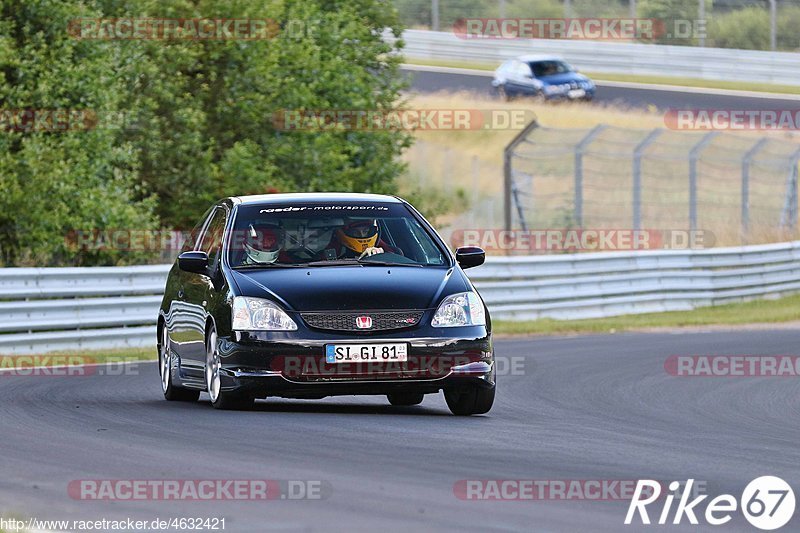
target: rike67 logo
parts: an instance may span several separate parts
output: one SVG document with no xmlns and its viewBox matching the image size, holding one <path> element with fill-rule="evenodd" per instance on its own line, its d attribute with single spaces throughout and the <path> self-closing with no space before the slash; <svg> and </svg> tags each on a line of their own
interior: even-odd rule
<svg viewBox="0 0 800 533">
<path fill-rule="evenodd" d="M 790 485 L 782 479 L 774 476 L 764 476 L 751 481 L 744 490 L 739 501 L 732 495 L 724 493 L 707 502 L 704 513 L 700 512 L 701 505 L 709 495 L 700 495 L 691 500 L 693 479 L 686 481 L 686 489 L 680 492 L 678 504 L 675 508 L 671 523 L 678 526 L 684 518 L 692 525 L 699 525 L 698 514 L 707 524 L 716 526 L 729 523 L 738 507 L 749 523 L 758 529 L 769 531 L 781 528 L 791 520 L 795 510 L 795 495 Z M 639 480 L 629 507 L 624 524 L 631 525 L 637 513 L 642 524 L 651 525 L 651 520 L 646 507 L 661 499 L 662 486 L 657 480 Z M 669 492 L 663 500 L 663 506 L 656 523 L 663 526 L 669 522 L 675 497 L 682 485 L 677 480 L 669 484 Z"/>
</svg>

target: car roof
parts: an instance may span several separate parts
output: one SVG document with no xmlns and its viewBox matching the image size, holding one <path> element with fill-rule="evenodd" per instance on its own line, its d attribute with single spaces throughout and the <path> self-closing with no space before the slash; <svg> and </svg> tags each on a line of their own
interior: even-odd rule
<svg viewBox="0 0 800 533">
<path fill-rule="evenodd" d="M 280 204 L 290 202 L 334 203 L 341 202 L 367 202 L 402 203 L 399 198 L 392 196 L 376 194 L 354 193 L 279 193 L 275 194 L 253 195 L 245 196 L 231 197 L 233 202 L 239 204 Z"/>
<path fill-rule="evenodd" d="M 557 55 L 532 54 L 530 55 L 526 55 L 518 56 L 516 59 L 523 62 L 550 61 L 563 61 L 563 58 Z"/>
</svg>

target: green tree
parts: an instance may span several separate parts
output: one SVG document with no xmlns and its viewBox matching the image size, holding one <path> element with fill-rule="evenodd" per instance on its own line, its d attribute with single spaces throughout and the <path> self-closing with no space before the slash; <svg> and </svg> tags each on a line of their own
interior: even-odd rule
<svg viewBox="0 0 800 533">
<path fill-rule="evenodd" d="M 92 13 L 82 6 L 54 0 L 25 1 L 3 0 L 0 4 L 0 110 L 3 116 L 0 131 L 0 253 L 3 265 L 113 263 L 131 258 L 115 251 L 76 255 L 68 244 L 70 230 L 84 231 L 99 228 L 151 228 L 155 226 L 154 202 L 138 185 L 136 178 L 139 165 L 135 146 L 119 141 L 119 130 L 103 127 L 83 129 L 80 122 L 61 124 L 75 129 L 68 131 L 52 131 L 57 127 L 17 121 L 21 112 L 53 110 L 88 110 L 102 117 L 120 110 L 126 96 L 125 89 L 114 75 L 116 61 L 113 49 L 105 44 L 78 41 L 67 36 L 65 21 Z"/>
<path fill-rule="evenodd" d="M 141 0 L 116 9 L 112 16 L 256 18 L 275 20 L 283 30 L 273 39 L 253 41 L 141 41 L 117 43 L 128 57 L 139 57 L 121 71 L 129 87 L 137 128 L 128 132 L 125 140 L 140 148 L 141 180 L 159 197 L 158 212 L 163 224 L 190 227 L 207 204 L 220 196 L 278 191 L 353 191 L 393 193 L 396 189 L 395 179 L 404 168 L 397 158 L 411 140 L 406 131 L 340 131 L 322 132 L 280 131 L 274 127 L 272 117 L 283 110 L 391 110 L 398 107 L 402 80 L 398 72 L 400 40 L 393 46 L 381 39 L 384 28 L 391 28 L 398 38 L 401 32 L 395 10 L 379 0 L 240 1 L 231 3 Z"/>
<path fill-rule="evenodd" d="M 769 15 L 766 10 L 756 7 L 748 7 L 743 9 L 737 10 L 713 19 L 709 27 L 710 39 L 714 46 L 724 48 L 729 48 L 763 50 L 770 48 L 770 30 Z"/>
<path fill-rule="evenodd" d="M 653 39 L 655 43 L 675 45 L 693 45 L 697 43 L 696 35 L 687 35 L 700 31 L 700 28 L 693 28 L 685 26 L 692 21 L 696 21 L 698 14 L 698 5 L 697 0 L 642 0 L 637 5 L 637 17 L 642 18 L 649 18 L 658 21 L 657 30 L 660 34 Z M 712 7 L 711 1 L 707 1 L 706 6 L 707 11 L 710 12 Z"/>
<path fill-rule="evenodd" d="M 206 0 L 85 0 L 85 4 L 64 0 L 0 1 L 0 109 L 92 109 L 101 115 L 126 113 L 126 127 L 63 132 L 0 132 L 0 251 L 4 264 L 105 264 L 146 260 L 148 256 L 107 251 L 78 253 L 64 243 L 69 230 L 116 228 L 191 227 L 210 202 L 222 196 L 279 191 L 313 191 L 396 192 L 396 177 L 405 169 L 398 157 L 411 141 L 408 131 L 282 131 L 275 128 L 272 117 L 283 110 L 394 110 L 401 105 L 402 78 L 398 71 L 402 43 L 396 11 L 383 0 L 235 0 L 223 3 Z M 269 40 L 82 40 L 68 34 L 69 21 L 79 17 L 108 18 L 116 17 L 270 19 L 279 23 L 280 32 Z M 387 45 L 381 35 L 387 27 L 399 39 Z"/>
</svg>

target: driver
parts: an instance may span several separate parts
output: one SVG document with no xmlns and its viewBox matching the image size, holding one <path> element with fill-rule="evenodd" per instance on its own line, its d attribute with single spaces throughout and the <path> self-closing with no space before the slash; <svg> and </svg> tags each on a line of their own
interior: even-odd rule
<svg viewBox="0 0 800 533">
<path fill-rule="evenodd" d="M 322 252 L 325 259 L 362 258 L 384 253 L 403 254 L 400 250 L 391 246 L 379 238 L 379 232 L 377 221 L 373 219 L 362 219 L 360 220 L 351 220 L 335 231 L 328 246 Z"/>
<path fill-rule="evenodd" d="M 256 222 L 247 227 L 243 242 L 244 254 L 242 265 L 268 264 L 272 264 L 276 262 L 290 262 L 288 255 L 282 250 L 285 235 L 283 230 L 279 225 L 266 222 Z"/>
</svg>

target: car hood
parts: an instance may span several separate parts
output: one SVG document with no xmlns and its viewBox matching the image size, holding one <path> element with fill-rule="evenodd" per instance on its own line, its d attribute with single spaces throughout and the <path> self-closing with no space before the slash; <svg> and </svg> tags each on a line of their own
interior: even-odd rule
<svg viewBox="0 0 800 533">
<path fill-rule="evenodd" d="M 590 81 L 587 77 L 581 74 L 574 72 L 567 72 L 569 73 L 554 74 L 554 75 L 539 77 L 537 79 L 542 82 L 548 84 L 560 84 L 574 82 Z"/>
<path fill-rule="evenodd" d="M 296 268 L 231 271 L 241 295 L 268 298 L 278 302 L 287 309 L 301 312 L 322 311 L 408 309 L 427 309 L 436 306 L 444 295 L 470 290 L 461 270 L 436 267 L 420 267 L 398 266 L 385 267 L 373 266 L 329 266 L 314 268 Z"/>
</svg>

